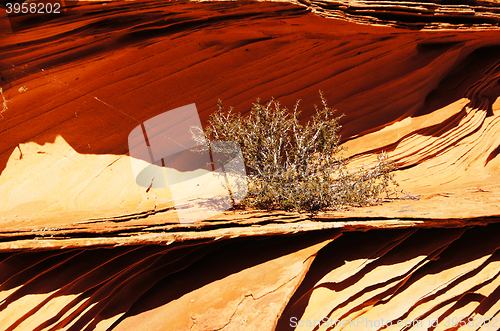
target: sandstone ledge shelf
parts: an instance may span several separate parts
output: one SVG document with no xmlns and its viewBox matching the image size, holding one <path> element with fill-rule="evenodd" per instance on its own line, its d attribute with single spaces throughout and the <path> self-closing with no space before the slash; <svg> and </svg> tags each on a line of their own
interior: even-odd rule
<svg viewBox="0 0 500 331">
<path fill-rule="evenodd" d="M 185 225 L 173 224 L 137 225 L 128 226 L 107 220 L 103 220 L 80 224 L 71 228 L 46 228 L 21 232 L 0 232 L 0 251 L 39 250 L 54 249 L 112 247 L 127 245 L 164 245 L 206 242 L 243 237 L 274 236 L 287 235 L 322 230 L 338 229 L 344 232 L 351 232 L 386 229 L 425 228 L 467 228 L 477 226 L 484 226 L 494 223 L 500 223 L 500 217 L 483 217 L 468 219 L 419 219 L 403 218 L 399 219 L 383 218 L 362 218 L 348 217 L 332 219 L 324 215 L 312 220 L 308 219 L 304 216 L 293 213 L 275 213 L 271 212 L 264 214 L 260 213 L 252 217 L 248 213 L 236 215 L 232 212 L 229 220 L 217 219 Z"/>
</svg>

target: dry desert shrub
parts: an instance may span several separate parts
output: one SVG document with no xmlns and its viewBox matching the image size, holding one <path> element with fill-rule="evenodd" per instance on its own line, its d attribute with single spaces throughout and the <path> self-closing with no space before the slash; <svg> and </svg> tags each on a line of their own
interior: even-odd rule
<svg viewBox="0 0 500 331">
<path fill-rule="evenodd" d="M 233 108 L 225 111 L 220 100 L 217 111 L 211 115 L 204 133 L 206 139 L 210 141 L 232 141 L 238 143 L 243 155 L 248 183 L 248 194 L 239 205 L 254 207 L 261 209 L 274 209 L 304 211 L 313 215 L 319 211 L 330 209 L 339 209 L 349 205 L 368 205 L 376 202 L 380 195 L 389 192 L 391 184 L 397 185 L 393 177 L 394 163 L 390 161 L 384 153 L 379 155 L 377 164 L 370 168 L 363 168 L 353 171 L 348 169 L 347 160 L 342 155 L 339 132 L 340 126 L 334 110 L 328 107 L 326 99 L 320 90 L 322 107 L 315 106 L 316 111 L 311 121 L 301 125 L 298 119 L 299 113 L 299 100 L 291 111 L 273 99 L 263 105 L 259 99 L 254 103 L 248 116 L 242 117 L 240 113 L 233 112 Z"/>
</svg>

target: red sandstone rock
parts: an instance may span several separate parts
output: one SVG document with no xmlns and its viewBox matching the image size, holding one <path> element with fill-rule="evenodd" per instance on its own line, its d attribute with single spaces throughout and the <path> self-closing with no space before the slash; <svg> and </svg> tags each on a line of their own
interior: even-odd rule
<svg viewBox="0 0 500 331">
<path fill-rule="evenodd" d="M 0 69 L 3 107 L 0 116 L 0 329 L 11 330 L 201 330 L 290 329 L 290 318 L 312 321 L 321 319 L 422 320 L 499 317 L 498 220 L 500 208 L 500 164 L 498 134 L 500 130 L 498 5 L 487 0 L 464 5 L 447 5 L 440 3 L 338 1 L 330 4 L 310 2 L 300 4 L 235 2 L 191 3 L 137 1 L 100 4 L 80 2 L 78 6 L 43 22 L 43 29 L 34 22 L 0 15 Z M 204 123 L 219 99 L 244 115 L 258 96 L 263 100 L 273 97 L 290 106 L 302 98 L 302 120 L 310 119 L 320 89 L 343 117 L 342 140 L 353 167 L 374 162 L 374 152 L 385 150 L 397 163 L 400 188 L 420 198 L 385 202 L 377 206 L 321 213 L 315 221 L 294 213 L 228 212 L 204 222 L 179 225 L 168 190 L 137 187 L 130 168 L 127 140 L 131 128 L 164 111 L 195 102 Z M 358 325 L 359 330 L 377 329 Z M 435 330 L 445 329 L 443 322 Z"/>
</svg>

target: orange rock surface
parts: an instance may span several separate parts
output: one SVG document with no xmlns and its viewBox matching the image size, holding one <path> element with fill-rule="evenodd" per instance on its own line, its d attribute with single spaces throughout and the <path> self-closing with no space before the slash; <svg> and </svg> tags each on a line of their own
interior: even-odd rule
<svg viewBox="0 0 500 331">
<path fill-rule="evenodd" d="M 500 328 L 499 228 L 500 212 L 500 8 L 496 1 L 434 2 L 371 1 L 229 2 L 166 2 L 144 0 L 121 2 L 73 2 L 58 16 L 10 16 L 0 9 L 0 269 L 0 330 L 353 330 L 439 330 L 454 329 L 495 330 Z M 152 116 L 194 102 L 204 125 L 220 99 L 245 115 L 257 97 L 267 100 L 273 97 L 290 107 L 301 98 L 301 120 L 309 120 L 319 99 L 318 90 L 322 90 L 329 102 L 342 115 L 342 141 L 352 168 L 373 163 L 381 150 L 397 163 L 398 199 L 367 207 L 321 213 L 314 220 L 293 212 L 230 211 L 197 223 L 179 224 L 168 189 L 138 187 L 132 174 L 127 137 L 132 129 Z M 421 321 L 425 325 L 403 326 L 407 321 Z M 331 327 L 330 322 L 358 322 Z"/>
</svg>

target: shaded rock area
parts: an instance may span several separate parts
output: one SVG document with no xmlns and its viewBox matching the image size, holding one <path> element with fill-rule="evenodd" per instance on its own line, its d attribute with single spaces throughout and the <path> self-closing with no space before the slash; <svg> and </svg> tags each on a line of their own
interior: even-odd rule
<svg viewBox="0 0 500 331">
<path fill-rule="evenodd" d="M 288 304 L 279 321 L 277 330 L 290 330 L 297 318 L 303 320 L 303 326 L 309 321 L 320 320 L 327 317 L 323 326 L 297 328 L 311 330 L 326 329 L 341 320 L 345 329 L 378 330 L 393 323 L 396 329 L 446 329 L 446 322 L 450 319 L 449 327 L 464 319 L 483 320 L 486 315 L 497 316 L 499 312 L 498 295 L 499 277 L 498 254 L 498 243 L 493 240 L 486 241 L 481 239 L 489 236 L 489 231 L 497 232 L 500 228 L 496 224 L 486 227 L 475 227 L 466 229 L 390 230 L 345 234 L 320 251 L 301 285 Z M 414 321 L 422 321 L 420 326 L 411 324 L 412 328 L 407 326 Z M 474 322 L 469 329 L 479 329 Z M 357 322 L 347 326 L 347 320 Z M 440 321 L 432 328 L 432 321 Z"/>
<path fill-rule="evenodd" d="M 311 231 L 304 234 L 218 240 L 199 240 L 165 246 L 159 245 L 127 246 L 111 248 L 40 250 L 1 254 L 0 323 L 5 330 L 264 330 L 312 330 L 327 329 L 335 321 L 357 321 L 344 329 L 379 330 L 381 324 L 418 322 L 426 325 L 438 320 L 442 330 L 445 324 L 470 319 L 474 324 L 499 317 L 500 260 L 498 240 L 484 240 L 499 237 L 500 223 L 483 226 L 470 226 L 463 228 L 393 229 L 347 232 L 336 230 Z M 321 319 L 327 322 L 318 327 Z M 483 330 L 495 329 L 491 325 Z"/>
<path fill-rule="evenodd" d="M 197 329 L 204 330 L 240 326 L 270 329 L 275 325 L 277 317 L 304 276 L 318 251 L 339 235 L 339 231 L 305 235 L 300 237 L 276 238 L 263 237 L 255 239 L 209 242 L 199 241 L 184 245 L 172 245 L 168 247 L 155 245 L 89 250 L 82 249 L 19 253 L 5 256 L 2 265 L 6 291 L 2 293 L 1 324 L 6 329 L 32 330 L 53 329 L 80 330 L 132 329 L 151 330 L 184 330 Z"/>
<path fill-rule="evenodd" d="M 496 330 L 500 328 L 499 238 L 500 225 L 500 61 L 499 3 L 495 1 L 301 1 L 296 3 L 236 1 L 227 2 L 149 1 L 74 2 L 58 16 L 9 16 L 0 9 L 0 327 L 5 330 L 358 330 Z M 203 125 L 216 107 L 218 98 L 245 116 L 257 97 L 264 101 L 273 97 L 290 107 L 301 98 L 301 121 L 309 120 L 319 99 L 319 89 L 342 117 L 341 139 L 352 168 L 372 164 L 383 150 L 396 164 L 397 194 L 382 198 L 378 205 L 324 212 L 311 219 L 302 213 L 232 210 L 199 222 L 180 224 L 169 189 L 139 187 L 133 176 L 127 138 L 131 130 L 147 119 L 177 107 L 195 103 Z"/>
</svg>

